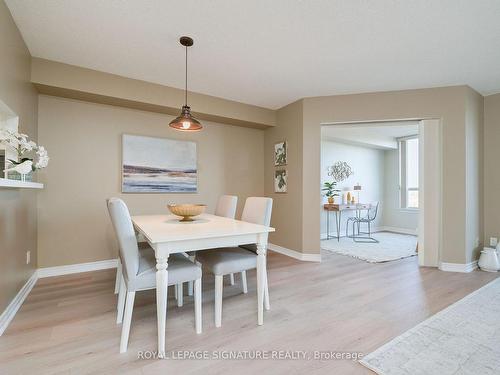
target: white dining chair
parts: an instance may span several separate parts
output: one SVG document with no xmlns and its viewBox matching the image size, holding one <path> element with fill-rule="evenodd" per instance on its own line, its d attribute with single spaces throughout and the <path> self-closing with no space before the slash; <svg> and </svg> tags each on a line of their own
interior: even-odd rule
<svg viewBox="0 0 500 375">
<path fill-rule="evenodd" d="M 131 218 L 127 206 L 121 199 L 111 197 L 108 201 L 108 209 L 119 244 L 119 253 L 122 264 L 122 272 L 119 291 L 118 322 L 123 322 L 122 327 L 120 346 L 120 353 L 124 353 L 127 349 L 134 301 L 136 292 L 145 290 L 156 289 L 156 261 L 153 252 L 140 252 L 138 246 Z M 201 294 L 201 283 L 202 271 L 200 265 L 191 261 L 185 256 L 181 254 L 170 254 L 168 261 L 168 285 L 176 285 L 183 282 L 194 281 L 194 293 L 195 325 L 196 333 L 201 333 L 202 329 Z"/>
<path fill-rule="evenodd" d="M 217 217 L 218 216 L 234 219 L 235 217 L 237 206 L 238 197 L 230 195 L 224 195 L 219 197 L 214 213 Z M 188 295 L 192 295 L 193 291 L 193 286 L 192 282 L 188 282 Z M 196 252 L 188 252 L 190 259 L 194 261 Z M 232 272 L 230 275 L 230 281 L 231 285 L 234 285 L 234 275 Z M 180 287 L 182 291 L 182 284 Z"/>
<path fill-rule="evenodd" d="M 242 281 L 243 293 L 247 293 L 246 271 L 257 268 L 257 255 L 255 245 L 251 244 L 243 246 L 228 248 L 223 248 L 207 251 L 203 251 L 198 254 L 197 258 L 205 268 L 211 271 L 215 276 L 215 326 L 220 328 L 222 320 L 223 275 L 242 272 Z M 246 200 L 241 220 L 244 221 L 262 225 L 269 226 L 270 224 L 272 209 L 272 199 L 263 197 L 250 197 Z M 264 272 L 265 278 L 264 293 L 264 306 L 266 310 L 270 309 L 267 275 L 267 266 Z"/>
<path fill-rule="evenodd" d="M 118 257 L 117 262 L 117 269 L 115 281 L 115 285 L 114 294 L 118 294 L 121 282 L 122 270 L 122 265 L 120 257 Z M 139 242 L 139 239 L 138 242 L 139 252 L 144 253 L 143 255 L 147 255 L 148 254 L 144 254 L 148 252 L 153 254 L 154 257 L 154 250 L 145 242 Z"/>
<path fill-rule="evenodd" d="M 235 217 L 237 205 L 238 197 L 229 195 L 224 195 L 219 198 L 215 211 L 215 215 L 218 216 L 234 219 Z M 233 272 L 230 275 L 230 285 L 234 285 L 235 281 Z"/>
</svg>

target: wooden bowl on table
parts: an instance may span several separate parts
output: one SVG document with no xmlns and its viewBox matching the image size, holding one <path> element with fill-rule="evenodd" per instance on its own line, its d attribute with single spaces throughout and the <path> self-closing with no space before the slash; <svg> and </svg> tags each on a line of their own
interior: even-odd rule
<svg viewBox="0 0 500 375">
<path fill-rule="evenodd" d="M 206 209 L 206 205 L 202 204 L 172 204 L 167 206 L 172 214 L 183 218 L 178 221 L 185 222 L 194 221 L 193 217 L 197 216 L 203 213 Z"/>
</svg>

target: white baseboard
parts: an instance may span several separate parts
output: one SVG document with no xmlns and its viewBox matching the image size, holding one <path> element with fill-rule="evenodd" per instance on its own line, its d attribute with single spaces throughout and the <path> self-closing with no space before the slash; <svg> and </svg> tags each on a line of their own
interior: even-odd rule
<svg viewBox="0 0 500 375">
<path fill-rule="evenodd" d="M 0 337 L 4 332 L 10 323 L 35 284 L 38 278 L 37 275 L 37 270 L 35 270 L 32 275 L 17 294 L 11 302 L 0 316 Z"/>
<path fill-rule="evenodd" d="M 378 228 L 377 229 L 378 232 L 385 231 L 403 234 L 414 235 L 418 235 L 418 230 L 416 229 L 411 229 L 395 227 L 387 226 L 382 226 Z"/>
<path fill-rule="evenodd" d="M 450 272 L 455 272 L 468 273 L 473 271 L 478 268 L 477 260 L 466 264 L 440 262 L 439 267 L 440 270 Z"/>
<path fill-rule="evenodd" d="M 377 227 L 372 229 L 372 233 L 383 232 L 385 231 L 403 234 L 414 235 L 418 235 L 417 230 L 396 227 L 386 226 L 380 226 L 382 227 Z M 324 240 L 328 237 L 326 233 L 322 233 L 320 238 L 322 239 L 320 240 Z M 345 232 L 340 231 L 342 232 L 341 233 L 340 238 L 345 237 Z M 335 234 L 331 233 L 330 232 L 330 236 L 334 236 L 336 238 Z"/>
<path fill-rule="evenodd" d="M 108 260 L 60 266 L 41 268 L 37 269 L 17 294 L 11 302 L 0 316 L 0 336 L 2 335 L 10 323 L 39 278 L 42 278 L 76 273 L 93 271 L 112 268 L 117 268 L 118 259 L 110 259 Z"/>
<path fill-rule="evenodd" d="M 38 270 L 38 277 L 41 278 L 77 273 L 94 271 L 99 270 L 108 269 L 117 267 L 118 259 L 111 259 L 107 260 L 85 263 L 75 264 L 60 266 L 40 268 Z"/>
<path fill-rule="evenodd" d="M 321 254 L 311 254 L 303 253 L 283 247 L 270 243 L 268 243 L 268 249 L 275 252 L 294 258 L 299 260 L 306 261 L 317 262 L 321 262 Z"/>
</svg>

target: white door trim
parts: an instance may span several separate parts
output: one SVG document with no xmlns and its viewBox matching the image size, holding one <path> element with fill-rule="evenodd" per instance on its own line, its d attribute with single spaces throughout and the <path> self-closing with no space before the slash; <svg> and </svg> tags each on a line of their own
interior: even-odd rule
<svg viewBox="0 0 500 375">
<path fill-rule="evenodd" d="M 441 255 L 442 239 L 442 175 L 442 128 L 441 121 L 437 119 L 430 119 L 428 120 L 422 120 L 419 125 L 419 186 L 420 192 L 419 196 L 418 241 L 419 247 L 418 256 L 419 266 L 438 267 Z"/>
</svg>

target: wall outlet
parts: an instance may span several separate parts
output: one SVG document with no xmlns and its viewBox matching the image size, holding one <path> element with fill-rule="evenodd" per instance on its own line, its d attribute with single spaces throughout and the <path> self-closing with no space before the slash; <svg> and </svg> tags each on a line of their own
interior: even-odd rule
<svg viewBox="0 0 500 375">
<path fill-rule="evenodd" d="M 26 264 L 30 264 L 31 258 L 31 253 L 32 252 L 28 251 L 26 253 Z"/>
<path fill-rule="evenodd" d="M 490 246 L 492 247 L 496 247 L 498 243 L 498 238 L 496 237 L 490 237 Z"/>
</svg>

